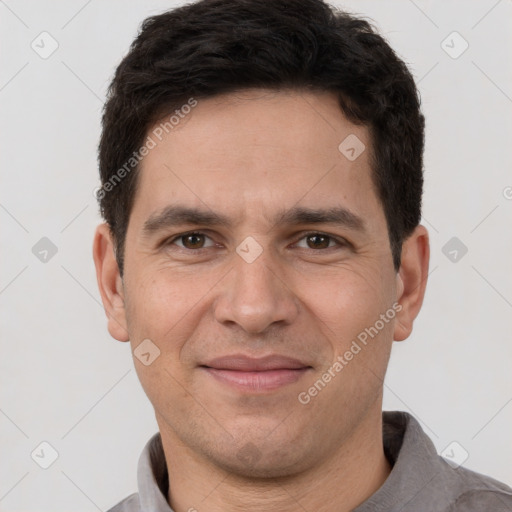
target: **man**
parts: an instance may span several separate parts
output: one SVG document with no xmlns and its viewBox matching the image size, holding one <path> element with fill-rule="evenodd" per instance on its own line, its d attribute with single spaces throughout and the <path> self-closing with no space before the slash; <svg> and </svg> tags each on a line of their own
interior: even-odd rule
<svg viewBox="0 0 512 512">
<path fill-rule="evenodd" d="M 139 490 L 111 511 L 328 511 L 512 511 L 512 490 L 498 481 L 445 463 L 414 418 L 405 413 L 382 413 L 383 383 L 392 342 L 407 339 L 423 301 L 428 271 L 429 247 L 427 230 L 420 225 L 424 126 L 415 84 L 405 65 L 367 22 L 333 9 L 319 0 L 236 1 L 203 0 L 148 19 L 115 74 L 104 113 L 99 155 L 102 187 L 98 194 L 105 223 L 98 227 L 94 243 L 94 260 L 111 336 L 131 343 L 138 377 L 155 410 L 159 431 L 148 443 L 138 465 Z"/>
</svg>

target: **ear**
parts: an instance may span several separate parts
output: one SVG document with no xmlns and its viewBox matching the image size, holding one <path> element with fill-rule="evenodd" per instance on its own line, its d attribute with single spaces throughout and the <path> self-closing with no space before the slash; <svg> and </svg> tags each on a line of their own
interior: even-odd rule
<svg viewBox="0 0 512 512">
<path fill-rule="evenodd" d="M 403 243 L 401 255 L 401 265 L 397 277 L 397 302 L 402 306 L 401 310 L 397 313 L 394 331 L 394 341 L 404 341 L 411 333 L 414 321 L 420 310 L 423 302 L 427 282 L 430 252 L 428 230 L 420 224 L 407 239 Z"/>
<path fill-rule="evenodd" d="M 106 315 L 108 319 L 108 330 L 112 337 L 123 342 L 129 341 L 126 318 L 123 284 L 115 256 L 114 244 L 110 230 L 107 224 L 103 223 L 97 227 L 94 239 L 93 248 L 93 255 L 96 271 L 98 285 Z"/>
</svg>

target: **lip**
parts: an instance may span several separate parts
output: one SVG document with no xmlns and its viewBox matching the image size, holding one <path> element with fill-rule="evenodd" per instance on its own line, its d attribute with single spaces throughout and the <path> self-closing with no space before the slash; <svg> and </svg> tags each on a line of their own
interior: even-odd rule
<svg viewBox="0 0 512 512">
<path fill-rule="evenodd" d="M 311 366 L 297 359 L 285 356 L 277 355 L 270 355 L 258 358 L 251 357 L 241 354 L 234 354 L 213 359 L 201 365 L 211 368 L 222 370 L 232 370 L 248 372 L 256 372 L 274 370 L 283 370 L 281 369 L 294 370 L 310 367 Z"/>
<path fill-rule="evenodd" d="M 294 358 L 277 355 L 271 355 L 260 358 L 252 358 L 244 355 L 237 354 L 211 359 L 207 364 L 199 365 L 202 369 L 216 380 L 241 391 L 261 392 L 274 390 L 297 381 L 312 367 Z"/>
</svg>

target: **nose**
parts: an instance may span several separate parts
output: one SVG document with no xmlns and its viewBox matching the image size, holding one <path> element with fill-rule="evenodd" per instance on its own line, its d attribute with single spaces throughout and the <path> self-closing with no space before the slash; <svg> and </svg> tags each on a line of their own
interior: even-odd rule
<svg viewBox="0 0 512 512">
<path fill-rule="evenodd" d="M 234 256 L 234 268 L 223 280 L 215 306 L 214 314 L 217 321 L 223 324 L 236 324 L 248 333 L 255 334 L 262 333 L 270 327 L 280 324 L 284 326 L 293 323 L 299 312 L 298 300 L 292 289 L 292 283 L 287 283 L 283 271 L 279 272 L 279 266 L 273 263 L 267 255 L 268 251 L 264 251 L 255 261 L 249 263 L 236 254 Z"/>
</svg>

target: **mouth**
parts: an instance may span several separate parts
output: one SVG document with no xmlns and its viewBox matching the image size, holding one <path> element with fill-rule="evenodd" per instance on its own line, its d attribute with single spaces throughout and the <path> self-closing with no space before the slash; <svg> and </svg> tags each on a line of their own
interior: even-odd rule
<svg viewBox="0 0 512 512">
<path fill-rule="evenodd" d="M 214 359 L 200 366 L 206 373 L 218 382 L 236 389 L 240 391 L 257 392 L 271 391 L 295 382 L 302 378 L 313 367 L 296 359 L 283 356 L 273 355 L 261 358 L 253 358 L 243 355 L 232 355 Z"/>
</svg>

